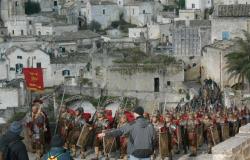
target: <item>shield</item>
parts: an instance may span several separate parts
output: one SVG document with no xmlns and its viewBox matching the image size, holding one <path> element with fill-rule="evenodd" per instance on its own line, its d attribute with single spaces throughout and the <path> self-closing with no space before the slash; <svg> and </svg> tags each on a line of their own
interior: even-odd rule
<svg viewBox="0 0 250 160">
<path fill-rule="evenodd" d="M 170 141 L 171 143 L 170 137 L 168 133 L 169 132 L 160 132 L 159 135 L 159 152 L 161 157 L 164 158 L 169 156 L 170 154 L 171 149 L 170 146 Z"/>
<path fill-rule="evenodd" d="M 209 129 L 211 133 L 213 144 L 215 145 L 219 143 L 220 143 L 220 139 L 219 134 L 217 128 L 218 127 L 210 127 Z"/>
<path fill-rule="evenodd" d="M 223 141 L 229 138 L 230 137 L 229 134 L 229 125 L 230 124 L 226 123 L 221 125 L 222 139 Z"/>
<path fill-rule="evenodd" d="M 202 125 L 198 125 L 197 130 L 197 140 L 198 146 L 202 146 L 204 141 L 203 134 L 203 126 Z"/>
<path fill-rule="evenodd" d="M 89 125 L 85 125 L 82 129 L 79 137 L 77 141 L 77 144 L 75 144 L 79 147 L 81 147 L 81 148 L 86 146 L 88 142 L 88 138 L 91 132 L 90 126 Z"/>
<path fill-rule="evenodd" d="M 103 147 L 104 153 L 105 155 L 109 155 L 112 151 L 115 151 L 116 145 L 116 138 L 112 137 L 108 137 L 107 136 L 103 137 Z"/>
</svg>

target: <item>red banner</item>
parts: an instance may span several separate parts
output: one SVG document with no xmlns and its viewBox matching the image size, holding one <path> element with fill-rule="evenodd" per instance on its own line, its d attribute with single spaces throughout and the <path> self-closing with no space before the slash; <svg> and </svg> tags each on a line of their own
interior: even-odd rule
<svg viewBox="0 0 250 160">
<path fill-rule="evenodd" d="M 23 73 L 24 75 L 27 88 L 32 91 L 43 91 L 44 89 L 43 77 L 43 73 L 42 68 L 23 68 Z"/>
</svg>

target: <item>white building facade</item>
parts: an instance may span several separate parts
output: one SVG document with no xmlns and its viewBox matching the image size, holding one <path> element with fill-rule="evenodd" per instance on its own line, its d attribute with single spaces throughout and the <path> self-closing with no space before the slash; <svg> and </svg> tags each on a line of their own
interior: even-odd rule
<svg viewBox="0 0 250 160">
<path fill-rule="evenodd" d="M 51 70 L 50 60 L 50 56 L 46 53 L 39 49 L 29 50 L 24 50 L 20 48 L 14 47 L 10 48 L 6 51 L 6 56 L 5 58 L 6 60 L 4 65 L 0 65 L 1 69 L 0 70 L 7 73 L 1 73 L 1 78 L 4 79 L 11 80 L 19 78 L 23 78 L 23 68 L 27 68 L 31 67 L 38 68 L 42 68 L 43 70 L 44 83 L 45 87 L 53 86 L 53 76 Z M 3 76 L 5 75 L 6 77 Z"/>
<path fill-rule="evenodd" d="M 211 8 L 213 6 L 212 1 L 213 0 L 186 0 L 185 3 L 186 7 L 185 5 L 186 9 L 199 9 L 203 11 L 207 8 Z"/>
<path fill-rule="evenodd" d="M 120 14 L 118 6 L 117 7 L 116 3 L 108 2 L 101 2 L 101 1 L 96 3 L 94 2 L 88 2 L 86 6 L 86 13 L 87 23 L 92 23 L 90 22 L 95 21 L 99 23 L 103 29 L 108 27 L 109 26 L 110 26 L 113 21 L 119 21 L 120 19 Z"/>
</svg>

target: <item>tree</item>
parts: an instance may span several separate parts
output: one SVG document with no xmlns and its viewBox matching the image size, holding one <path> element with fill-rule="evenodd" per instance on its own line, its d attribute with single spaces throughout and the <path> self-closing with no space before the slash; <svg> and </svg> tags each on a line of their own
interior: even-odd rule
<svg viewBox="0 0 250 160">
<path fill-rule="evenodd" d="M 238 78 L 238 82 L 242 84 L 242 89 L 244 89 L 244 85 L 245 79 L 249 82 L 250 82 L 250 33 L 246 32 L 248 31 L 243 31 L 246 39 L 244 41 L 242 38 L 237 40 L 237 41 L 236 45 L 240 48 L 226 55 L 225 54 L 226 60 L 226 65 L 227 73 L 231 74 L 230 75 L 229 80 L 233 78 Z"/>
<path fill-rule="evenodd" d="M 25 2 L 25 12 L 27 15 L 36 14 L 34 13 L 39 13 L 41 11 L 40 4 L 39 2 L 32 2 L 31 0 L 27 0 L 29 1 Z"/>
</svg>

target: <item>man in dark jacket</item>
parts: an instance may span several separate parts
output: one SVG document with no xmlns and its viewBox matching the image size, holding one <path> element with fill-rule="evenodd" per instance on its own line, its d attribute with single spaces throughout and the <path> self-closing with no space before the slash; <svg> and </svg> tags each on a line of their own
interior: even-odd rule
<svg viewBox="0 0 250 160">
<path fill-rule="evenodd" d="M 119 128 L 107 133 L 102 133 L 97 136 L 102 137 L 107 136 L 116 137 L 121 136 L 125 134 L 129 134 L 127 151 L 130 160 L 149 160 L 151 155 L 153 154 L 153 152 L 154 148 L 153 148 L 155 140 L 155 131 L 153 125 L 146 120 L 143 116 L 144 110 L 142 107 L 136 107 L 133 112 L 134 112 L 134 116 L 136 119 L 135 121 L 129 124 L 125 125 L 120 128 Z"/>
<path fill-rule="evenodd" d="M 16 121 L 14 121 L 10 126 L 8 130 L 0 139 L 0 151 L 4 154 L 4 158 L 8 160 L 29 160 L 26 148 L 23 142 L 22 143 L 23 138 L 20 135 L 20 134 L 22 130 L 22 125 L 20 122 Z"/>
<path fill-rule="evenodd" d="M 49 152 L 43 157 L 43 160 L 48 160 L 49 158 L 53 158 L 53 157 L 57 159 L 58 160 L 72 160 L 72 158 L 69 151 L 63 148 L 64 144 L 64 140 L 58 135 L 57 135 L 53 136 L 53 137 L 51 141 L 51 148 Z"/>
</svg>

